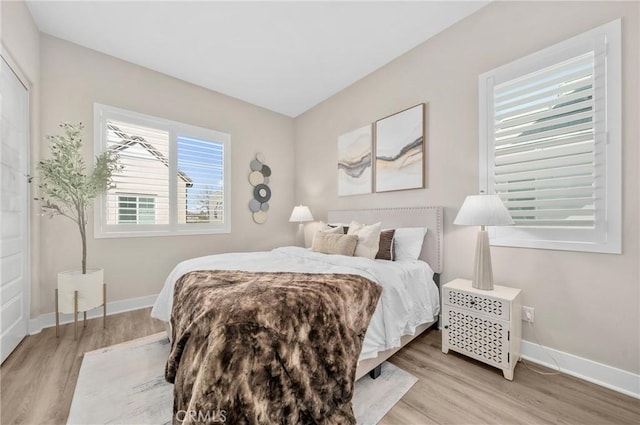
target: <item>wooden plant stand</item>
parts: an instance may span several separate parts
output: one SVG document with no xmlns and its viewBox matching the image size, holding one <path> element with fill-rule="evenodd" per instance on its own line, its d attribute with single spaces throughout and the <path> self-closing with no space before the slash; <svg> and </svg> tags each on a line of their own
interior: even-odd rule
<svg viewBox="0 0 640 425">
<path fill-rule="evenodd" d="M 78 293 L 77 289 L 74 293 L 74 340 L 78 339 L 77 338 L 78 312 Z M 106 282 L 103 286 L 103 304 L 101 305 L 103 309 L 103 328 L 106 328 L 106 321 L 107 311 L 106 307 L 107 303 L 107 287 Z M 56 287 L 55 292 L 56 316 L 56 337 L 59 337 L 59 319 L 58 296 L 58 290 Z M 83 327 L 86 328 L 86 320 L 87 316 L 86 309 L 83 313 Z"/>
</svg>

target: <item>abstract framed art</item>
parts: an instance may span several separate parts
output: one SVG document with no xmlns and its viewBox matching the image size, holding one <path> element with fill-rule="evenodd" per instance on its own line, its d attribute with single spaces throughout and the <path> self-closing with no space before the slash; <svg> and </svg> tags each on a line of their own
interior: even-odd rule
<svg viewBox="0 0 640 425">
<path fill-rule="evenodd" d="M 338 196 L 345 196 L 372 193 L 372 125 L 370 124 L 344 134 L 338 137 Z"/>
<path fill-rule="evenodd" d="M 375 192 L 425 188 L 425 104 L 422 103 L 379 120 L 375 122 Z"/>
</svg>

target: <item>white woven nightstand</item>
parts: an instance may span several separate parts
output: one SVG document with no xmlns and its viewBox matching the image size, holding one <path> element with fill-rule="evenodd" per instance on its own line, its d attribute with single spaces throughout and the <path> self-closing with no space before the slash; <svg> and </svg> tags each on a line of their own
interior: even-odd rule
<svg viewBox="0 0 640 425">
<path fill-rule="evenodd" d="M 446 354 L 450 349 L 501 369 L 506 379 L 513 380 L 514 369 L 520 356 L 521 338 L 521 312 L 520 289 L 495 285 L 493 290 L 489 291 L 474 289 L 469 280 L 457 279 L 443 285 L 443 306 L 442 351 Z"/>
</svg>

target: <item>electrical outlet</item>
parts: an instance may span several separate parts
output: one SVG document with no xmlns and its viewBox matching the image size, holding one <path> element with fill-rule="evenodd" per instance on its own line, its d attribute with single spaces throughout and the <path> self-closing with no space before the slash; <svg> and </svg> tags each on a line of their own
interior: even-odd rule
<svg viewBox="0 0 640 425">
<path fill-rule="evenodd" d="M 523 321 L 527 321 L 533 323 L 534 321 L 534 307 L 522 306 L 521 318 Z"/>
</svg>

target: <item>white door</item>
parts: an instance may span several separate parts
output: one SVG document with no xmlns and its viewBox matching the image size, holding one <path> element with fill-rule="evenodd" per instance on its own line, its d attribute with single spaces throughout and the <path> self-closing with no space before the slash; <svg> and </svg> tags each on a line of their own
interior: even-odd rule
<svg viewBox="0 0 640 425">
<path fill-rule="evenodd" d="M 0 214 L 1 229 L 0 260 L 0 341 L 1 361 L 3 362 L 27 334 L 28 316 L 29 273 L 27 268 L 29 263 L 28 248 L 28 186 L 27 177 L 28 170 L 28 91 L 2 57 L 0 62 L 0 115 L 1 147 L 0 154 L 1 174 L 0 181 L 1 191 Z"/>
</svg>

